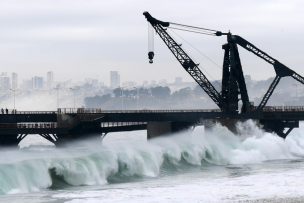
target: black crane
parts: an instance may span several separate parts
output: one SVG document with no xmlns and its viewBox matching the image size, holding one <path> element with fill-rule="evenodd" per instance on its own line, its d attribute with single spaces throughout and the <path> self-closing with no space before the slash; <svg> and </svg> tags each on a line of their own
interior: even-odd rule
<svg viewBox="0 0 304 203">
<path fill-rule="evenodd" d="M 200 86 L 218 106 L 218 107 L 222 109 L 223 105 L 222 98 L 219 92 L 218 92 L 207 78 L 203 72 L 198 68 L 198 64 L 195 63 L 181 47 L 176 41 L 166 32 L 165 27 L 169 27 L 170 23 L 160 21 L 154 18 L 147 12 L 144 13 L 144 14 L 155 30 L 170 50 L 183 67 Z M 150 58 L 150 63 L 152 62 L 154 55 L 154 53 L 150 51 L 148 54 L 149 60 Z"/>
<path fill-rule="evenodd" d="M 289 76 L 304 84 L 304 78 L 300 75 L 266 53 L 258 48 L 254 45 L 238 35 L 232 35 L 230 32 L 226 33 L 216 30 L 192 26 L 169 22 L 163 22 L 151 16 L 147 11 L 143 13 L 147 20 L 183 67 L 217 105 L 222 111 L 233 114 L 238 113 L 244 113 L 263 110 L 266 104 L 279 82 L 281 78 Z M 224 50 L 223 72 L 222 79 L 222 85 L 221 94 L 217 91 L 202 71 L 198 68 L 198 64 L 194 62 L 175 40 L 166 31 L 168 28 L 191 32 L 216 36 L 227 36 L 227 43 L 222 46 Z M 259 105 L 256 107 L 250 102 L 245 81 L 238 49 L 238 45 L 250 52 L 263 59 L 274 67 L 277 76 L 274 79 Z M 148 55 L 151 64 L 153 62 L 154 52 L 150 51 Z M 241 98 L 242 104 L 241 112 L 238 109 L 239 96 Z"/>
</svg>

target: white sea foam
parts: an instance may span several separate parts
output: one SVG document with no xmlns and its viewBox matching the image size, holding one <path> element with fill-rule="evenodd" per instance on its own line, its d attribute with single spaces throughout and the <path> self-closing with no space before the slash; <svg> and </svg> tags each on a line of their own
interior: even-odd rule
<svg viewBox="0 0 304 203">
<path fill-rule="evenodd" d="M 121 140 L 106 138 L 102 145 L 93 141 L 84 141 L 72 144 L 63 149 L 31 150 L 20 150 L 2 151 L 2 156 L 0 159 L 0 194 L 21 193 L 33 192 L 52 187 L 56 188 L 65 186 L 98 185 L 110 184 L 114 181 L 127 181 L 131 178 L 144 177 L 154 178 L 159 176 L 163 170 L 169 173 L 172 168 L 179 168 L 182 164 L 186 164 L 188 168 L 195 167 L 203 167 L 207 163 L 213 165 L 247 164 L 260 163 L 266 161 L 282 159 L 296 159 L 304 156 L 304 141 L 299 130 L 285 140 L 273 134 L 266 133 L 256 127 L 252 121 L 249 121 L 238 125 L 240 136 L 236 136 L 224 127 L 218 125 L 211 130 L 204 132 L 203 127 L 199 127 L 192 131 L 188 131 L 170 136 L 155 139 L 148 141 Z M 134 137 L 137 133 L 132 133 Z"/>
</svg>

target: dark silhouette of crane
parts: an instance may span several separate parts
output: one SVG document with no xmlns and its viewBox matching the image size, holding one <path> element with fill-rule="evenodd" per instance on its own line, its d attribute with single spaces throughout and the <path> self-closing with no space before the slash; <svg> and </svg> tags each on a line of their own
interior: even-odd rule
<svg viewBox="0 0 304 203">
<path fill-rule="evenodd" d="M 222 111 L 232 115 L 237 114 L 244 114 L 257 113 L 263 110 L 279 82 L 282 77 L 291 77 L 303 84 L 304 84 L 304 78 L 300 75 L 283 64 L 240 36 L 211 29 L 168 22 L 161 21 L 151 16 L 148 12 L 143 12 L 144 15 L 149 23 L 167 46 L 182 66 Z M 217 91 L 216 89 L 208 79 L 204 73 L 199 68 L 199 64 L 195 63 L 174 39 L 168 34 L 167 29 L 169 28 L 184 31 L 216 36 L 227 36 L 227 43 L 222 46 L 224 53 L 222 80 L 222 85 L 221 92 Z M 258 106 L 254 106 L 252 102 L 250 102 L 245 81 L 242 67 L 238 49 L 239 46 L 261 58 L 270 64 L 273 65 L 276 75 L 274 79 Z M 274 131 L 275 132 L 282 137 L 286 137 L 294 127 L 294 121 L 284 120 L 273 122 L 260 120 L 266 130 Z M 148 55 L 151 64 L 153 62 L 154 52 L 150 51 Z M 241 109 L 239 109 L 239 97 L 241 101 Z M 284 132 L 286 126 L 290 129 Z"/>
</svg>

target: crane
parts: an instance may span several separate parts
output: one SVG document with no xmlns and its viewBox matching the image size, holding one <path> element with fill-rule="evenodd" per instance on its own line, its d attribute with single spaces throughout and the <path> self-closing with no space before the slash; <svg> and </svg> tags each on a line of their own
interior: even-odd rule
<svg viewBox="0 0 304 203">
<path fill-rule="evenodd" d="M 300 75 L 283 64 L 240 36 L 231 34 L 230 32 L 225 33 L 217 30 L 181 24 L 161 21 L 151 16 L 147 11 L 143 13 L 149 23 L 154 29 L 182 66 L 215 103 L 222 111 L 235 114 L 236 113 L 245 113 L 253 111 L 260 111 L 264 108 L 279 82 L 281 78 L 289 76 L 301 83 L 304 84 L 304 78 Z M 167 30 L 168 28 L 184 31 L 215 36 L 227 36 L 227 43 L 222 46 L 224 50 L 223 70 L 222 77 L 222 87 L 221 92 L 218 92 L 203 72 L 199 69 L 198 64 L 194 62 L 175 40 L 168 34 Z M 256 107 L 250 102 L 238 50 L 238 46 L 239 46 L 261 58 L 273 66 L 276 74 L 276 76 L 258 106 Z M 149 50 L 148 54 L 149 62 L 153 63 L 154 54 L 153 50 Z M 241 111 L 238 110 L 239 96 L 242 103 Z"/>
<path fill-rule="evenodd" d="M 215 88 L 202 71 L 198 68 L 198 64 L 195 63 L 181 47 L 166 31 L 164 28 L 169 27 L 170 23 L 160 21 L 152 17 L 148 12 L 144 12 L 144 14 L 149 22 L 173 54 L 182 66 L 191 76 L 198 84 L 209 96 L 217 105 L 220 109 L 221 109 L 223 105 L 222 103 L 222 99 L 220 94 Z M 149 51 L 148 56 L 151 64 L 155 53 L 151 51 Z"/>
</svg>

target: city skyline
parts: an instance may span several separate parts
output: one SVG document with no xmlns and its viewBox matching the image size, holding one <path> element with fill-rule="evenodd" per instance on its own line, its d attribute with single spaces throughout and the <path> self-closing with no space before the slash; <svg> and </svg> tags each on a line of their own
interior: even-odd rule
<svg viewBox="0 0 304 203">
<path fill-rule="evenodd" d="M 50 69 L 56 72 L 58 80 L 81 80 L 85 78 L 99 77 L 108 84 L 108 72 L 114 69 L 120 72 L 124 81 L 130 80 L 142 83 L 145 80 L 160 80 L 165 78 L 172 81 L 176 77 L 181 77 L 186 81 L 192 80 L 184 71 L 158 37 L 155 37 L 155 58 L 153 66 L 148 63 L 147 52 L 147 23 L 142 14 L 146 10 L 150 11 L 152 15 L 162 20 L 213 28 L 225 31 L 231 30 L 235 34 L 239 34 L 301 74 L 303 74 L 302 66 L 303 60 L 301 54 L 304 50 L 300 45 L 304 40 L 300 37 L 303 33 L 303 2 L 298 0 L 290 1 L 276 1 L 275 5 L 270 1 L 248 1 L 234 0 L 232 4 L 225 1 L 208 2 L 185 1 L 174 1 L 179 9 L 171 10 L 173 1 L 143 1 L 138 2 L 117 0 L 109 2 L 94 0 L 88 2 L 80 0 L 64 0 L 59 2 L 48 0 L 43 1 L 31 0 L 25 2 L 20 0 L 3 0 L 0 4 L 1 26 L 3 30 L 0 34 L 0 53 L 2 57 L 0 64 L 3 72 L 18 72 L 25 77 L 32 75 L 41 75 Z M 190 35 L 177 32 L 184 38 L 214 61 L 216 65 L 189 48 L 185 42 L 176 37 L 193 59 L 200 64 L 202 69 L 211 76 L 210 80 L 221 78 L 221 66 L 223 59 L 223 52 L 220 46 L 225 42 L 225 38 L 202 37 L 201 35 Z M 264 79 L 274 76 L 273 69 L 260 60 L 240 49 L 242 62 L 245 74 L 251 75 L 253 79 Z M 249 9 L 239 9 L 241 7 Z M 187 10 L 192 12 L 182 12 Z"/>
<path fill-rule="evenodd" d="M 0 73 L 0 89 L 7 91 L 11 89 L 18 90 L 22 89 L 27 90 L 49 90 L 53 89 L 62 83 L 66 83 L 67 81 L 59 81 L 54 79 L 54 75 L 57 74 L 52 71 L 47 71 L 44 76 L 38 75 L 33 75 L 28 78 L 20 80 L 19 78 L 19 74 L 13 71 L 10 75 L 8 72 L 4 72 Z M 168 81 L 164 79 L 158 80 L 143 81 L 142 83 L 138 83 L 135 81 L 127 80 L 122 82 L 120 78 L 120 73 L 117 71 L 109 71 L 109 82 L 108 84 L 99 78 L 85 78 L 81 81 L 68 81 L 70 84 L 67 86 L 76 86 L 87 83 L 97 83 L 102 86 L 112 89 L 119 88 L 132 88 L 136 87 L 157 86 L 155 85 L 166 86 L 172 84 L 181 85 L 185 83 L 196 83 L 193 81 L 185 81 L 180 77 L 176 77 L 173 81 Z"/>
</svg>

